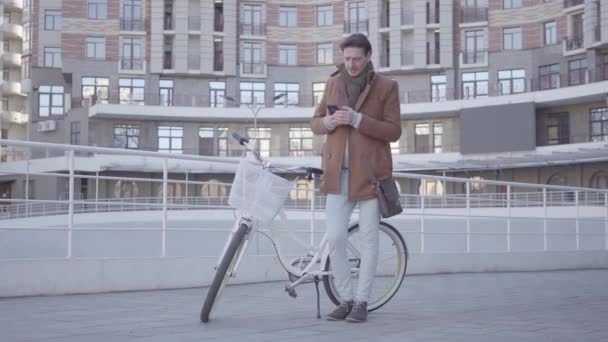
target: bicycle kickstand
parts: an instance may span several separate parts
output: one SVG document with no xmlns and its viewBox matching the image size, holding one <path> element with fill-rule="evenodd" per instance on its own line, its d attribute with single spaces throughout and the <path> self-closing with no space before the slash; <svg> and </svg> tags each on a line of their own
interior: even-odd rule
<svg viewBox="0 0 608 342">
<path fill-rule="evenodd" d="M 319 284 L 320 280 L 318 276 L 315 276 L 314 279 L 315 286 L 316 290 L 317 298 L 317 319 L 321 319 L 320 310 L 320 299 Z"/>
</svg>

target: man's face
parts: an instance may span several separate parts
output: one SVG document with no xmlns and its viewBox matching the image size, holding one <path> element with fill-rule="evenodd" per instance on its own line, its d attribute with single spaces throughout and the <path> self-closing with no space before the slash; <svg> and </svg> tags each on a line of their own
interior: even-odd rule
<svg viewBox="0 0 608 342">
<path fill-rule="evenodd" d="M 343 50 L 343 56 L 345 67 L 349 75 L 354 77 L 360 74 L 365 67 L 369 61 L 371 57 L 371 52 L 366 56 L 363 48 L 353 47 L 348 47 Z"/>
</svg>

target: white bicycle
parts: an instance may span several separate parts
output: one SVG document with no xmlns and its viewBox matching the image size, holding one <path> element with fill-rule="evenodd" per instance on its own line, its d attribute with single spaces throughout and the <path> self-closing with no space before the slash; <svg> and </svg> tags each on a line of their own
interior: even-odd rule
<svg viewBox="0 0 608 342">
<path fill-rule="evenodd" d="M 329 255 L 330 247 L 323 237 L 318 246 L 314 246 L 314 229 L 311 227 L 311 241 L 306 255 L 288 261 L 281 252 L 279 241 L 257 229 L 261 224 L 270 223 L 279 213 L 282 219 L 281 223 L 286 226 L 286 217 L 282 211 L 283 205 L 295 182 L 276 175 L 271 171 L 305 171 L 308 181 L 323 173 L 320 169 L 310 167 L 284 168 L 273 166 L 270 161 L 262 158 L 248 139 L 234 133 L 233 137 L 256 157 L 257 162 L 241 158 L 232 186 L 228 202 L 239 214 L 215 267 L 215 274 L 207 292 L 200 314 L 201 321 L 207 323 L 222 290 L 230 278 L 234 277 L 253 233 L 257 232 L 269 238 L 277 254 L 278 260 L 287 273 L 290 282 L 284 288 L 291 297 L 296 297 L 295 288 L 301 284 L 314 282 L 317 294 L 317 318 L 320 318 L 319 282 L 323 281 L 327 295 L 334 304 L 339 305 L 341 300 L 335 285 L 331 261 Z M 382 220 L 379 227 L 379 252 L 378 265 L 370 298 L 368 302 L 368 311 L 375 311 L 387 303 L 398 291 L 405 277 L 408 258 L 407 245 L 398 230 Z M 351 277 L 358 278 L 360 258 L 359 248 L 361 244 L 358 223 L 352 223 L 348 230 L 347 254 L 351 265 Z"/>
</svg>

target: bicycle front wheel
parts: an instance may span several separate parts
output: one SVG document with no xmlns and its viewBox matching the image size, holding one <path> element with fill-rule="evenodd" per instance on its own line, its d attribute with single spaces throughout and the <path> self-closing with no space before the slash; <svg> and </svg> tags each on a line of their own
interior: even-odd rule
<svg viewBox="0 0 608 342">
<path fill-rule="evenodd" d="M 240 224 L 239 228 L 233 236 L 229 245 L 217 268 L 213 279 L 210 285 L 204 302 L 201 310 L 200 317 L 201 322 L 205 323 L 209 321 L 210 314 L 216 302 L 220 292 L 226 285 L 232 273 L 234 265 L 249 228 L 246 224 Z"/>
<path fill-rule="evenodd" d="M 387 303 L 398 291 L 404 279 L 406 272 L 408 257 L 408 252 L 406 243 L 397 229 L 385 222 L 380 222 L 379 229 L 379 248 L 378 263 L 370 297 L 368 301 L 368 311 L 373 311 L 378 309 Z M 351 272 L 353 291 L 356 291 L 359 275 L 360 255 L 361 237 L 359 233 L 359 225 L 357 224 L 350 227 L 348 231 L 347 255 L 352 268 L 356 269 Z M 335 286 L 333 273 L 323 277 L 324 286 L 328 296 L 335 305 L 339 305 L 342 301 Z M 331 259 L 328 256 L 324 269 L 326 271 L 332 271 Z"/>
</svg>

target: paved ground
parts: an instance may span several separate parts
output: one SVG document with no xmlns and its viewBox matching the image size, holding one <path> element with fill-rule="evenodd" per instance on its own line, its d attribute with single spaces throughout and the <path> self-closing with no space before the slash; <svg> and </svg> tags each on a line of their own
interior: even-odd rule
<svg viewBox="0 0 608 342">
<path fill-rule="evenodd" d="M 227 287 L 213 319 L 209 324 L 198 323 L 198 314 L 205 289 L 150 291 L 103 294 L 0 299 L 0 341 L 99 342 L 139 341 L 143 342 L 208 341 L 390 341 L 608 341 L 608 270 L 515 273 L 451 274 L 407 277 L 402 290 L 386 307 L 370 315 L 369 323 L 361 324 L 316 320 L 314 286 L 302 287 L 296 300 L 283 293 L 281 282 Z M 326 311 L 332 307 L 322 291 L 322 310 Z"/>
</svg>

